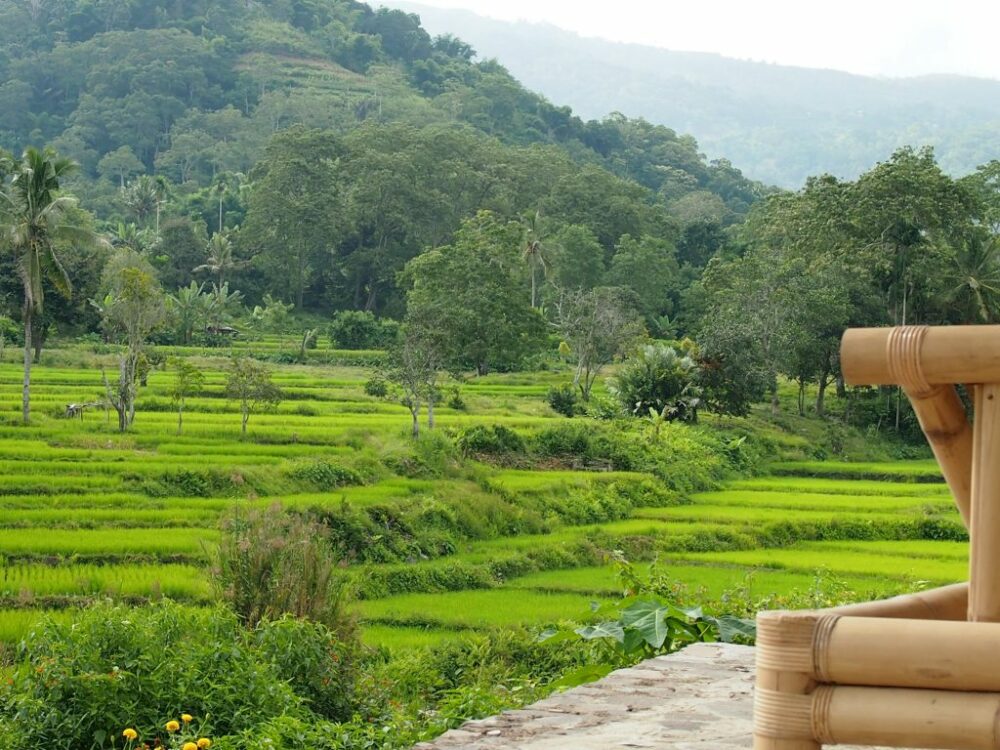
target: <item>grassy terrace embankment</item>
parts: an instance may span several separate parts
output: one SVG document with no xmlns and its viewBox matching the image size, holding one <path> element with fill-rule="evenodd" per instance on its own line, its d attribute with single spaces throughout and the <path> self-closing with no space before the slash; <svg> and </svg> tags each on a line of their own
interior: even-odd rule
<svg viewBox="0 0 1000 750">
<path fill-rule="evenodd" d="M 155 371 L 141 394 L 134 430 L 122 436 L 99 410 L 74 421 L 58 417 L 68 403 L 92 401 L 101 391 L 100 354 L 75 347 L 51 352 L 34 372 L 34 425 L 19 426 L 20 371 L 8 350 L 0 379 L 0 640 L 13 641 L 44 611 L 64 613 L 103 596 L 139 603 L 166 595 L 199 607 L 214 597 L 205 571 L 222 513 L 233 507 L 276 503 L 323 513 L 334 527 L 369 535 L 350 561 L 367 641 L 394 647 L 429 643 L 472 629 L 503 625 L 539 626 L 569 618 L 586 618 L 593 600 L 616 597 L 619 588 L 607 553 L 622 549 L 640 568 L 655 557 L 658 571 L 676 581 L 679 598 L 718 599 L 737 589 L 746 602 L 772 602 L 796 592 L 822 602 L 832 588 L 857 599 L 913 586 L 961 580 L 965 573 L 965 542 L 947 492 L 932 461 L 846 463 L 811 459 L 809 435 L 777 427 L 761 416 L 727 422 L 706 418 L 706 429 L 750 432 L 781 459 L 767 467 L 767 475 L 721 482 L 607 469 L 598 461 L 548 460 L 503 467 L 465 459 L 440 449 L 440 440 L 415 449 L 406 434 L 408 415 L 402 405 L 365 396 L 363 386 L 371 368 L 326 364 L 276 366 L 276 380 L 286 397 L 274 413 L 253 415 L 248 439 L 240 439 L 237 407 L 222 396 L 224 361 L 216 349 L 175 350 L 199 363 L 208 374 L 205 393 L 188 401 L 181 435 L 168 393 L 172 372 Z M 466 409 L 437 408 L 438 432 L 454 436 L 473 424 L 502 425 L 528 436 L 568 422 L 544 405 L 544 391 L 566 373 L 532 373 L 475 379 L 461 387 Z M 336 353 L 323 348 L 311 355 L 316 363 L 374 359 L 375 353 Z M 257 352 L 280 352 L 282 342 L 256 343 Z M 727 474 L 714 464 L 703 471 L 706 478 Z M 683 432 L 668 433 L 664 440 L 685 440 Z M 670 492 L 649 491 L 670 484 Z"/>
</svg>

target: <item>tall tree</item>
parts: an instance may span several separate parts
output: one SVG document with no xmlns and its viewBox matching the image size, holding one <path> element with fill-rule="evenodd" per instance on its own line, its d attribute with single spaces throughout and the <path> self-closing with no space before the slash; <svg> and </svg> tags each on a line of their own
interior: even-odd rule
<svg viewBox="0 0 1000 750">
<path fill-rule="evenodd" d="M 544 338 L 544 319 L 523 299 L 523 275 L 516 273 L 519 268 L 520 227 L 515 222 L 505 223 L 489 212 L 481 213 L 464 223 L 453 244 L 426 252 L 408 263 L 403 277 L 411 286 L 407 299 L 407 321 L 417 318 L 437 331 L 443 340 L 445 362 L 449 369 L 474 368 L 481 376 L 494 369 L 519 366 L 527 355 L 539 350 Z"/>
<path fill-rule="evenodd" d="M 328 265 L 336 250 L 340 232 L 341 196 L 338 175 L 342 147 L 338 139 L 330 133 L 293 128 L 275 137 L 268 147 L 266 157 L 253 171 L 254 187 L 251 193 L 245 225 L 240 234 L 244 244 L 256 254 L 255 263 L 270 281 L 272 291 L 295 300 L 296 309 L 303 309 L 306 290 L 318 267 Z"/>
<path fill-rule="evenodd" d="M 227 273 L 247 268 L 248 262 L 238 259 L 234 255 L 234 244 L 225 232 L 219 232 L 214 234 L 208 242 L 206 262 L 193 268 L 194 273 L 207 272 L 215 276 L 215 283 L 220 288 L 225 282 L 225 277 Z"/>
<path fill-rule="evenodd" d="M 25 424 L 30 423 L 30 396 L 33 317 L 42 313 L 44 304 L 44 282 L 48 279 L 65 297 L 71 294 L 71 281 L 57 254 L 57 246 L 60 241 L 94 245 L 98 240 L 91 230 L 74 222 L 72 216 L 76 201 L 71 195 L 60 194 L 61 181 L 77 168 L 76 163 L 51 151 L 28 148 L 18 162 L 7 160 L 3 170 L 11 175 L 7 189 L 0 194 L 0 234 L 5 249 L 13 254 L 23 290 L 22 311 L 25 336 L 22 417 Z"/>
<path fill-rule="evenodd" d="M 112 385 L 105 374 L 104 381 L 107 398 L 118 414 L 120 431 L 125 432 L 134 421 L 138 388 L 149 363 L 145 350 L 146 341 L 150 333 L 162 322 L 165 312 L 164 296 L 150 264 L 144 257 L 125 251 L 111 260 L 105 270 L 102 285 L 106 292 L 100 304 L 104 316 L 106 329 L 119 337 L 124 348 L 119 357 L 119 374 L 117 383 Z"/>
<path fill-rule="evenodd" d="M 548 258 L 552 236 L 552 225 L 544 219 L 539 211 L 525 215 L 522 219 L 522 223 L 524 235 L 522 243 L 522 257 L 527 264 L 530 276 L 531 290 L 530 303 L 532 308 L 538 308 L 538 275 L 547 273 L 549 262 Z"/>
<path fill-rule="evenodd" d="M 630 293 L 624 289 L 600 287 L 586 291 L 581 290 L 561 292 L 554 306 L 554 324 L 560 336 L 567 343 L 571 356 L 577 361 L 574 382 L 584 400 L 589 400 L 592 387 L 603 368 L 630 351 L 644 333 L 641 321 L 629 299 Z"/>
</svg>

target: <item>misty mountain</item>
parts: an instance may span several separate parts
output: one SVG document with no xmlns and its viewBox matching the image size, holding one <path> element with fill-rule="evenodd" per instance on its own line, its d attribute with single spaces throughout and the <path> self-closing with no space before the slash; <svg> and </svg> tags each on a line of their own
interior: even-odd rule
<svg viewBox="0 0 1000 750">
<path fill-rule="evenodd" d="M 583 37 L 547 24 L 493 20 L 468 11 L 442 9 L 396 0 L 384 4 L 419 14 L 426 29 L 433 34 L 452 33 L 473 46 L 481 58 L 495 58 L 525 85 L 557 103 L 570 105 L 583 118 L 599 118 L 614 112 L 644 118 L 694 136 L 709 158 L 728 157 L 754 179 L 787 187 L 799 187 L 807 176 L 827 172 L 846 179 L 855 177 L 902 145 L 933 145 L 944 169 L 961 175 L 1000 155 L 1000 81 L 948 75 L 895 79 L 867 77 L 830 70 L 800 68 L 729 58 L 716 54 L 676 51 Z"/>
</svg>

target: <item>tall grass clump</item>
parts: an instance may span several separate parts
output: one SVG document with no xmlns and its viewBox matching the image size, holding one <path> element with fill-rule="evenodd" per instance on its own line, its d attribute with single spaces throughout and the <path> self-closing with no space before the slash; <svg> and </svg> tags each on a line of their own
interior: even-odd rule
<svg viewBox="0 0 1000 750">
<path fill-rule="evenodd" d="M 252 628 L 265 619 L 274 620 L 287 614 L 315 621 L 343 634 L 351 629 L 345 606 L 348 579 L 340 570 L 340 562 L 328 541 L 326 530 L 320 523 L 298 514 L 287 512 L 276 504 L 264 509 L 240 509 L 223 518 L 221 535 L 212 570 L 213 581 L 222 598 L 229 603 L 244 624 Z"/>
</svg>

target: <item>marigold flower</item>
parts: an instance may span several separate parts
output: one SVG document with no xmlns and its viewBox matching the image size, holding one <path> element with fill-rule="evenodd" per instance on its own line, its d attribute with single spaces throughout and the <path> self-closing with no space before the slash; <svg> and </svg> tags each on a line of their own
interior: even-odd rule
<svg viewBox="0 0 1000 750">
<path fill-rule="evenodd" d="M 181 717 L 182 721 L 186 724 L 191 722 L 194 718 L 189 714 L 185 713 L 181 715 Z"/>
<path fill-rule="evenodd" d="M 171 720 L 166 723 L 165 728 L 169 732 L 175 732 L 179 730 L 180 726 L 179 722 L 175 721 L 176 720 Z"/>
<path fill-rule="evenodd" d="M 182 750 L 198 750 L 197 744 L 189 741 L 182 746 Z"/>
<path fill-rule="evenodd" d="M 197 747 L 201 750 L 206 750 L 211 747 L 212 741 L 208 738 L 203 738 L 198 739 L 197 743 Z"/>
<path fill-rule="evenodd" d="M 122 736 L 127 740 L 131 741 L 136 739 L 138 735 L 136 730 L 132 728 L 127 728 L 122 732 Z"/>
</svg>

